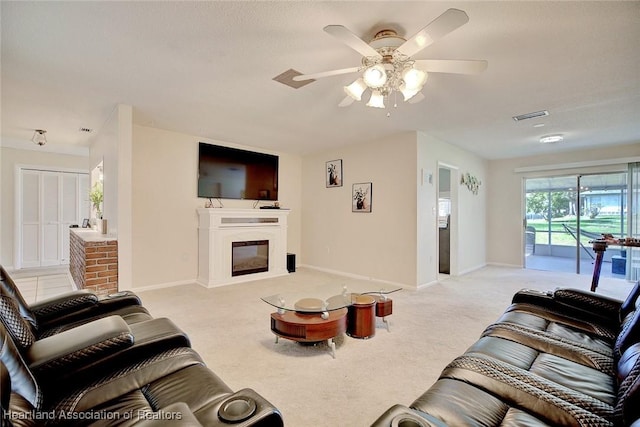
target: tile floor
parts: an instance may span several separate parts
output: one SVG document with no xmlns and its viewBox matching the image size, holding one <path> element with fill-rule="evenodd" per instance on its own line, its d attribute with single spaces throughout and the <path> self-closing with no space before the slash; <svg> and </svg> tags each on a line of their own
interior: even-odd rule
<svg viewBox="0 0 640 427">
<path fill-rule="evenodd" d="M 68 271 L 68 267 L 56 267 L 54 268 L 24 269 L 18 272 L 8 272 L 14 281 L 28 304 L 30 304 L 63 293 L 74 290 Z"/>
</svg>

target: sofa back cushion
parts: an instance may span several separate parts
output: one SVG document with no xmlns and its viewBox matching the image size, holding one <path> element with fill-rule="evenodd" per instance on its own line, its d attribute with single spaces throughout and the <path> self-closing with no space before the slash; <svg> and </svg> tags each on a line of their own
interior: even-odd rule
<svg viewBox="0 0 640 427">
<path fill-rule="evenodd" d="M 12 297 L 0 290 L 0 322 L 4 327 L 18 349 L 22 352 L 26 351 L 35 341 L 35 336 L 32 330 L 32 325 L 22 317 L 15 301 Z"/>
<path fill-rule="evenodd" d="M 615 410 L 617 421 L 620 425 L 630 425 L 636 420 L 640 418 L 640 342 L 630 346 L 621 356 L 617 366 L 618 379 L 619 383 L 618 392 L 618 398 Z"/>
<path fill-rule="evenodd" d="M 640 295 L 640 281 L 637 281 L 634 286 L 621 306 L 620 311 L 620 321 L 622 322 L 631 312 L 635 311 L 638 298 Z"/>
<path fill-rule="evenodd" d="M 631 346 L 636 343 L 640 342 L 640 310 L 636 310 L 628 315 L 624 320 L 621 326 L 621 329 L 614 344 L 613 351 L 614 358 L 617 362 L 624 352 Z"/>
<path fill-rule="evenodd" d="M 32 326 L 33 330 L 37 330 L 37 319 L 35 315 L 32 311 L 19 290 L 13 279 L 9 276 L 4 267 L 0 266 L 0 287 L 5 293 L 14 298 L 21 314 L 23 318 L 27 320 Z"/>
</svg>

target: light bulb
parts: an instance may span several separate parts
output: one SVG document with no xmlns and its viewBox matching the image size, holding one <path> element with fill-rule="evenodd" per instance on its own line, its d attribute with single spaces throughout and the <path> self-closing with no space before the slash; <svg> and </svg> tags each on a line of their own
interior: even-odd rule
<svg viewBox="0 0 640 427">
<path fill-rule="evenodd" d="M 387 76 L 386 71 L 381 64 L 377 64 L 366 69 L 363 74 L 364 81 L 366 85 L 372 88 L 377 88 L 383 86 L 387 80 Z"/>
<path fill-rule="evenodd" d="M 384 102 L 384 98 L 380 92 L 381 91 L 375 90 L 374 90 L 366 106 L 377 108 L 385 108 Z"/>
<path fill-rule="evenodd" d="M 412 89 L 408 89 L 405 83 L 402 83 L 399 88 L 400 92 L 402 93 L 404 97 L 404 101 L 407 101 L 416 95 L 420 90 L 420 88 Z"/>
<path fill-rule="evenodd" d="M 427 73 L 421 70 L 413 68 L 406 68 L 402 74 L 403 80 L 408 90 L 414 90 L 418 91 L 422 89 L 427 79 Z"/>
</svg>

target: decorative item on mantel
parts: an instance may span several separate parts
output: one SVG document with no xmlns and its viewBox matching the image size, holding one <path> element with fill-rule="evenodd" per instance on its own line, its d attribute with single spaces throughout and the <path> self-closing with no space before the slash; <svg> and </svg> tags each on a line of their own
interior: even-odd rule
<svg viewBox="0 0 640 427">
<path fill-rule="evenodd" d="M 466 174 L 462 174 L 460 185 L 466 185 L 466 186 L 470 192 L 471 191 L 474 195 L 477 195 L 481 184 L 481 181 L 476 177 L 467 172 Z"/>
</svg>

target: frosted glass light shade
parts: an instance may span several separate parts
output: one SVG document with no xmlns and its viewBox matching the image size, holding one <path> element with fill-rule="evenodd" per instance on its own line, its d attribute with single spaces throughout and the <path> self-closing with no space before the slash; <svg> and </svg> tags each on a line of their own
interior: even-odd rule
<svg viewBox="0 0 640 427">
<path fill-rule="evenodd" d="M 421 90 L 425 83 L 427 79 L 427 73 L 421 70 L 413 68 L 408 68 L 403 71 L 402 75 L 405 85 L 408 90 Z"/>
<path fill-rule="evenodd" d="M 366 69 L 363 74 L 364 81 L 366 85 L 372 88 L 377 88 L 382 86 L 386 83 L 387 79 L 387 74 L 385 69 L 381 64 L 377 64 Z"/>
<path fill-rule="evenodd" d="M 404 83 L 400 85 L 399 89 L 402 94 L 403 94 L 404 100 L 405 101 L 407 101 L 415 96 L 421 89 L 422 88 L 409 89 L 407 88 L 405 83 Z"/>
<path fill-rule="evenodd" d="M 348 86 L 344 86 L 344 90 L 346 94 L 355 100 L 360 101 L 362 94 L 366 89 L 367 87 L 363 79 L 359 78 Z"/>
<path fill-rule="evenodd" d="M 366 106 L 377 108 L 385 108 L 384 102 L 384 98 L 380 92 L 381 91 L 374 90 Z"/>
</svg>

